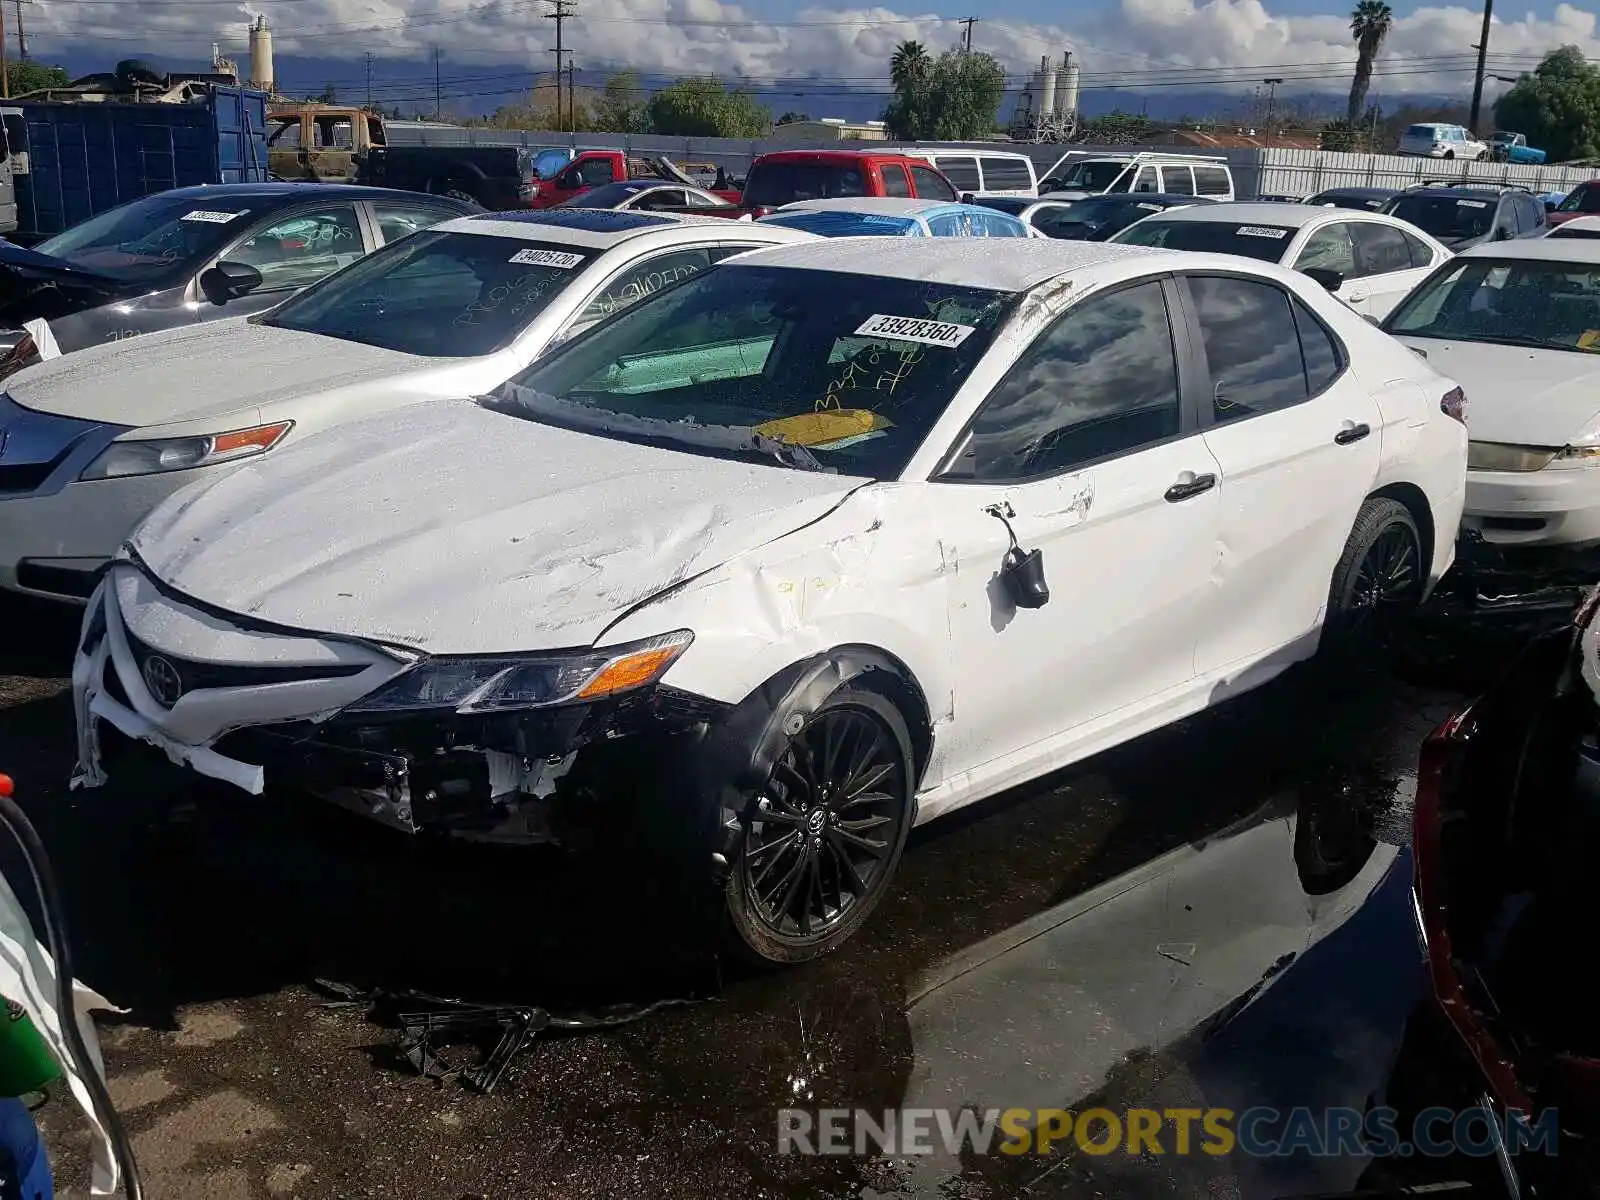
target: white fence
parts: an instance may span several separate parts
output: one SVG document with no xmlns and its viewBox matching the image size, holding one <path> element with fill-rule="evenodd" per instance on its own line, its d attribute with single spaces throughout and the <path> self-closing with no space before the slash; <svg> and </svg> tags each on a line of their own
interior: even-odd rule
<svg viewBox="0 0 1600 1200">
<path fill-rule="evenodd" d="M 1512 165 L 1372 154 L 1336 153 L 1312 150 L 1268 149 L 1228 152 L 1239 195 L 1287 195 L 1303 198 L 1331 187 L 1388 187 L 1400 189 L 1428 180 L 1470 181 L 1523 186 L 1534 192 L 1569 191 L 1575 184 L 1597 176 L 1593 168 Z"/>
</svg>

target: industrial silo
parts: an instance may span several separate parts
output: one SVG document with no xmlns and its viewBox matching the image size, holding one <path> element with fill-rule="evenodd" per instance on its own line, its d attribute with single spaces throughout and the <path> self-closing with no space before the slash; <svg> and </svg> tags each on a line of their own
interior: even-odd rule
<svg viewBox="0 0 1600 1200">
<path fill-rule="evenodd" d="M 1078 106 L 1080 83 L 1080 68 L 1073 58 L 1071 52 L 1064 52 L 1062 65 L 1054 74 L 1055 85 L 1053 92 L 1054 106 L 1046 110 L 1053 115 L 1067 116 L 1076 113 Z"/>
</svg>

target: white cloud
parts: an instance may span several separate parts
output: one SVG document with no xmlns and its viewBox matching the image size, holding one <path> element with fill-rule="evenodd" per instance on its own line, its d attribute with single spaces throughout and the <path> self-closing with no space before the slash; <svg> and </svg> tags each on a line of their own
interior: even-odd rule
<svg viewBox="0 0 1600 1200">
<path fill-rule="evenodd" d="M 278 54 L 356 59 L 368 50 L 382 59 L 427 59 L 439 45 L 460 93 L 471 73 L 547 69 L 553 28 L 538 0 L 430 0 L 425 8 L 395 0 L 343 0 L 142 6 L 135 0 L 45 0 L 26 9 L 35 53 L 92 50 L 109 61 L 147 51 L 167 61 L 205 57 L 214 39 L 242 59 L 249 13 L 265 11 L 273 27 Z M 1260 0 L 1121 0 L 1117 8 L 1084 13 L 1068 26 L 1043 26 L 992 15 L 978 25 L 977 42 L 1020 76 L 1044 54 L 1074 47 L 1085 72 L 1084 88 L 1118 82 L 1152 91 L 1164 83 L 1241 90 L 1268 73 L 1284 78 L 1283 91 L 1338 91 L 1346 86 L 1354 56 L 1345 15 L 1277 16 Z M 847 81 L 863 88 L 886 86 L 886 60 L 899 40 L 916 37 L 936 51 L 954 44 L 961 30 L 952 22 L 883 7 L 803 9 L 770 26 L 738 4 L 715 0 L 582 0 L 582 16 L 567 27 L 579 67 L 631 65 L 649 72 L 744 75 L 758 82 L 809 75 Z M 1374 93 L 1467 91 L 1481 16 L 1476 8 L 1422 7 L 1396 20 L 1373 83 Z M 1545 51 L 1572 42 L 1600 58 L 1595 13 L 1561 3 L 1550 16 L 1496 19 L 1491 40 L 1491 72 L 1510 76 L 1531 68 Z"/>
</svg>

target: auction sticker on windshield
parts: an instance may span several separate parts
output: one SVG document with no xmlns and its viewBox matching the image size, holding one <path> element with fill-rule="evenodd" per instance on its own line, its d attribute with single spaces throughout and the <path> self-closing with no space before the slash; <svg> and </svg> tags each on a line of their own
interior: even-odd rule
<svg viewBox="0 0 1600 1200">
<path fill-rule="evenodd" d="M 1488 207 L 1488 202 L 1477 200 L 1467 200 L 1463 199 L 1456 202 L 1458 207 L 1466 207 L 1482 209 Z"/>
<path fill-rule="evenodd" d="M 1252 226 L 1239 226 L 1236 230 L 1236 235 L 1241 236 L 1260 237 L 1280 240 L 1288 234 L 1289 230 L 1280 228 Z"/>
<path fill-rule="evenodd" d="M 245 211 L 237 212 L 231 212 L 208 210 L 194 210 L 179 218 L 184 221 L 193 221 L 222 224 L 228 223 L 241 216 L 245 215 Z"/>
<path fill-rule="evenodd" d="M 510 259 L 510 263 L 522 265 L 548 266 L 564 269 L 571 269 L 581 264 L 584 260 L 582 255 L 574 253 L 542 249 L 527 249 L 516 252 Z"/>
<path fill-rule="evenodd" d="M 938 321 L 881 314 L 874 314 L 853 332 L 858 336 L 877 336 L 950 348 L 958 346 L 975 331 L 975 327 Z"/>
</svg>

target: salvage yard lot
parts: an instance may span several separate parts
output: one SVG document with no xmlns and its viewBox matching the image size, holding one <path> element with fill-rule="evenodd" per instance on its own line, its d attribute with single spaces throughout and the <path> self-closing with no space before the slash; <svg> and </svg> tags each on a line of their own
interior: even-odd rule
<svg viewBox="0 0 1600 1200">
<path fill-rule="evenodd" d="M 1272 801 L 1313 793 L 1394 806 L 1389 822 L 1401 829 L 1419 742 L 1460 693 L 1380 675 L 1331 690 L 1305 672 L 915 835 L 897 881 L 874 921 L 839 953 L 810 967 L 759 977 L 725 973 L 660 925 L 627 878 L 584 878 L 561 852 L 416 842 L 308 802 L 141 777 L 86 796 L 66 791 L 73 758 L 68 668 L 76 614 L 7 600 L 0 662 L 0 761 L 49 846 L 65 891 L 80 978 L 132 1011 L 102 1027 L 110 1074 L 152 1197 L 399 1196 L 445 1200 L 467 1197 L 910 1196 L 902 1166 L 777 1156 L 776 1109 L 796 1102 L 881 1108 L 900 1103 L 926 1060 L 905 1016 L 907 992 L 921 973 L 976 942 Z M 395 1051 L 395 1032 L 325 1003 L 310 985 L 317 977 L 574 1010 L 622 1001 L 707 997 L 610 1030 L 535 1040 L 489 1097 L 414 1077 Z M 41 1115 L 68 1195 L 82 1195 L 84 1147 L 71 1109 L 54 1099 Z M 939 1195 L 984 1198 L 1016 1194 L 1016 1162 L 978 1161 Z M 1042 1194 L 1079 1195 L 1063 1171 L 1041 1185 Z"/>
</svg>

